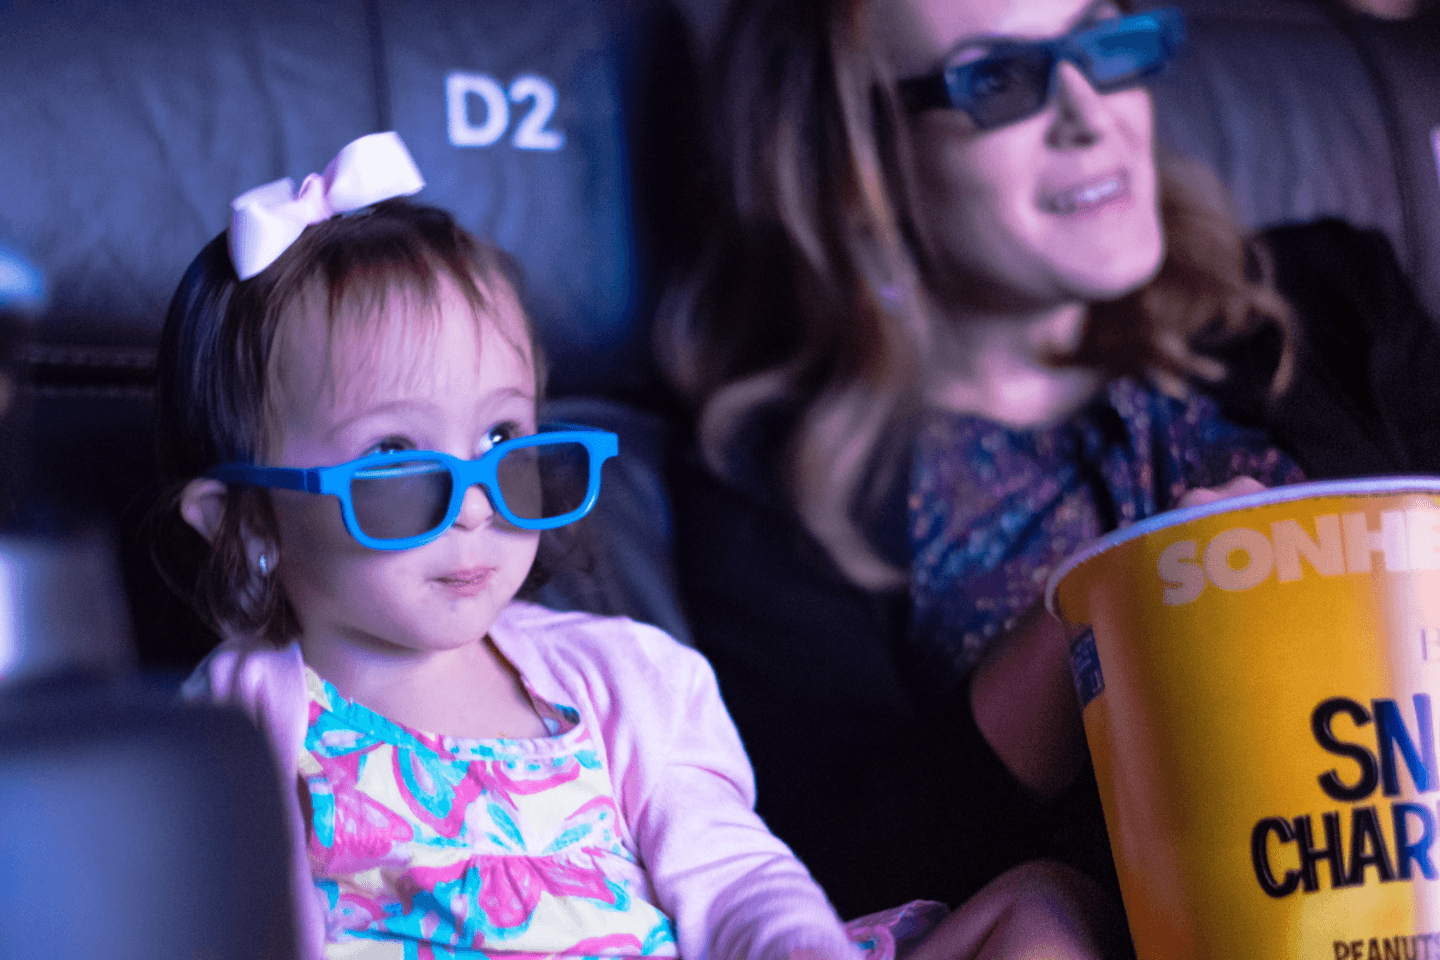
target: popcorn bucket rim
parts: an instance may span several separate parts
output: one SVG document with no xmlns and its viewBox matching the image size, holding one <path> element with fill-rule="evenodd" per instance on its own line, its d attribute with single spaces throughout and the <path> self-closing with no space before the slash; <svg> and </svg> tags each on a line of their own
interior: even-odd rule
<svg viewBox="0 0 1440 960">
<path fill-rule="evenodd" d="M 1406 476 L 1359 478 L 1342 480 L 1308 481 L 1214 501 L 1202 505 L 1165 511 L 1099 537 L 1072 553 L 1048 578 L 1044 596 L 1046 609 L 1055 617 L 1063 619 L 1057 607 L 1059 585 L 1070 572 L 1093 558 L 1127 542 L 1169 528 L 1214 515 L 1305 499 L 1343 496 L 1386 495 L 1405 493 L 1440 493 L 1440 476 L 1408 475 Z"/>
</svg>

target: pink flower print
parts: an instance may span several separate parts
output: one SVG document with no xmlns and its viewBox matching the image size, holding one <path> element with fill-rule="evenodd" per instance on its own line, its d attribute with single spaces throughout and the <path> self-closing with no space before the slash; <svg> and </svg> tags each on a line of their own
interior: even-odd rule
<svg viewBox="0 0 1440 960">
<path fill-rule="evenodd" d="M 459 933 L 459 943 L 481 949 L 489 939 L 503 940 L 527 928 L 542 895 L 585 897 L 613 907 L 617 906 L 617 895 L 589 856 L 590 863 L 578 864 L 547 857 L 481 855 L 470 860 L 439 867 L 410 867 L 397 881 L 396 888 L 407 914 L 432 910 L 453 918 L 453 928 Z"/>
<path fill-rule="evenodd" d="M 407 914 L 429 909 L 451 916 L 461 944 L 468 943 L 478 948 L 485 944 L 487 935 L 501 940 L 526 928 L 545 888 L 540 874 L 528 857 L 482 856 L 441 867 L 411 867 L 399 878 L 396 888 Z"/>
<path fill-rule="evenodd" d="M 572 782 L 580 776 L 582 768 L 573 758 L 567 757 L 559 767 L 545 766 L 540 776 L 524 776 L 531 771 L 523 769 L 525 760 L 510 761 L 498 760 L 473 763 L 472 774 L 483 789 L 492 791 L 504 799 L 508 805 L 514 806 L 513 796 L 533 795 Z M 513 775 L 509 772 L 512 762 L 518 775 Z"/>
<path fill-rule="evenodd" d="M 420 822 L 433 828 L 441 837 L 455 838 L 459 836 L 464 822 L 466 809 L 485 789 L 483 763 L 449 760 L 412 749 L 400 748 L 394 751 L 393 759 L 395 780 L 409 810 Z"/>
<path fill-rule="evenodd" d="M 312 868 L 322 876 L 336 876 L 367 869 L 391 855 L 396 845 L 413 840 L 413 828 L 405 819 L 359 789 L 357 785 L 362 754 L 350 754 L 336 758 L 319 760 L 333 796 L 333 838 L 328 849 L 321 841 L 321 831 L 316 831 L 308 847 Z"/>
<path fill-rule="evenodd" d="M 331 858 L 325 869 L 326 875 L 339 875 L 365 869 L 386 858 L 398 844 L 406 843 L 413 838 L 413 829 L 405 820 L 371 798 L 358 793 L 348 793 L 336 799 L 336 836 Z"/>
<path fill-rule="evenodd" d="M 478 934 L 467 928 L 467 918 L 479 910 L 472 910 L 470 905 L 481 891 L 480 875 L 472 858 L 431 867 L 410 865 L 395 878 L 394 888 L 404 914 L 389 925 L 392 932 L 415 932 L 420 940 L 458 945 L 470 939 L 479 944 L 485 940 L 483 931 Z M 521 919 L 528 921 L 529 911 Z M 503 934 L 513 931 L 495 931 Z"/>
<path fill-rule="evenodd" d="M 477 905 L 490 926 L 500 929 L 515 928 L 528 923 L 544 889 L 540 874 L 529 857 L 484 857 L 476 864 L 480 878 Z M 483 943 L 483 935 L 476 945 Z"/>
<path fill-rule="evenodd" d="M 338 933 L 346 931 L 365 930 L 386 917 L 386 910 L 380 901 L 372 897 L 367 897 L 351 892 L 347 892 L 340 895 L 338 902 L 330 910 L 327 919 L 327 940 L 336 940 Z"/>
<path fill-rule="evenodd" d="M 446 950 L 442 953 L 437 953 L 436 946 L 432 943 L 423 941 L 416 945 L 416 960 L 453 960 L 453 952 Z"/>
<path fill-rule="evenodd" d="M 577 808 L 566 820 L 567 825 L 574 826 L 580 823 L 587 823 L 594 829 L 598 830 L 602 836 L 608 832 L 613 834 L 618 828 L 619 817 L 618 808 L 614 800 L 608 796 L 598 796 Z"/>
<path fill-rule="evenodd" d="M 314 752 L 322 756 L 335 757 L 346 754 L 372 750 L 380 744 L 375 738 L 363 732 L 341 728 L 324 730 L 316 727 L 310 738 L 313 744 Z"/>
<path fill-rule="evenodd" d="M 639 957 L 645 954 L 642 943 L 634 934 L 615 933 L 599 937 L 587 938 L 576 943 L 569 953 L 576 956 L 591 957 Z"/>
<path fill-rule="evenodd" d="M 583 865 L 551 857 L 511 856 L 484 856 L 477 858 L 481 887 L 478 903 L 487 920 L 496 927 L 514 926 L 528 918 L 543 891 L 555 896 L 580 896 L 615 906 L 616 897 L 592 857 L 587 857 L 591 862 Z"/>
</svg>

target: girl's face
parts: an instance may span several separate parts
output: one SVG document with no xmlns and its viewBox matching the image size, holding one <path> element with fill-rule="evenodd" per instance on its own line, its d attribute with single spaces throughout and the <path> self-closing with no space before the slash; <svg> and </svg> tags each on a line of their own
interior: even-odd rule
<svg viewBox="0 0 1440 960">
<path fill-rule="evenodd" d="M 446 281 L 437 304 L 425 308 L 393 296 L 378 321 L 361 336 L 340 324 L 332 338 L 322 312 L 312 309 L 293 317 L 276 366 L 270 465 L 306 467 L 340 464 L 368 453 L 394 449 L 429 449 L 472 460 L 503 439 L 536 432 L 536 383 L 523 321 L 511 298 L 492 294 L 492 317 L 477 318 L 463 294 Z M 323 645 L 395 654 L 452 650 L 483 638 L 503 606 L 514 596 L 534 562 L 539 533 L 512 528 L 495 514 L 483 489 L 471 487 L 455 525 L 431 542 L 410 550 L 384 551 L 362 547 L 346 532 L 337 498 L 282 490 L 271 490 L 279 534 L 277 576 L 298 617 L 307 660 Z"/>
<path fill-rule="evenodd" d="M 1004 126 L 978 131 L 964 112 L 935 108 L 908 116 L 914 148 L 918 227 L 938 261 L 939 295 L 952 307 L 1032 310 L 1073 303 L 1113 299 L 1142 285 L 1157 272 L 1165 250 L 1158 211 L 1150 94 L 1142 86 L 1099 95 L 1072 63 L 1059 62 L 1052 97 L 1040 113 Z M 872 23 L 891 58 L 898 79 L 933 73 L 946 63 L 978 58 L 996 38 L 1047 39 L 1120 12 L 1106 0 L 874 0 Z"/>
</svg>

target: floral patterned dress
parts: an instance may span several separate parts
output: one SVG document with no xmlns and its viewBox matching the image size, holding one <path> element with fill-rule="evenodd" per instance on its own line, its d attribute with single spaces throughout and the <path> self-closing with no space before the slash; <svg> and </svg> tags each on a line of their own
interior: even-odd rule
<svg viewBox="0 0 1440 960">
<path fill-rule="evenodd" d="M 611 957 L 677 957 L 672 921 L 659 908 L 612 795 L 609 773 L 576 711 L 531 697 L 551 736 L 533 739 L 466 739 L 412 731 L 346 698 L 307 666 L 310 718 L 300 770 L 308 786 L 312 813 L 308 852 L 316 885 L 328 905 L 326 954 L 328 958 Z"/>
</svg>

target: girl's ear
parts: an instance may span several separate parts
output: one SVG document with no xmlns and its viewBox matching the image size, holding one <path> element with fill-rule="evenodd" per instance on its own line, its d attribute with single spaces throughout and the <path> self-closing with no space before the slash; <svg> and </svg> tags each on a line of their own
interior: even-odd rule
<svg viewBox="0 0 1440 960">
<path fill-rule="evenodd" d="M 212 544 L 219 531 L 224 514 L 227 489 L 223 482 L 210 478 L 199 478 L 189 482 L 182 491 L 179 503 L 179 511 L 184 520 Z"/>
<path fill-rule="evenodd" d="M 221 481 L 210 478 L 199 478 L 189 482 L 182 490 L 179 501 L 179 511 L 184 520 L 213 546 L 221 530 L 226 506 L 227 488 Z M 252 532 L 249 525 L 242 522 L 240 532 L 244 552 L 253 570 L 257 568 L 262 577 L 276 561 L 268 547 L 267 541 Z"/>
</svg>

